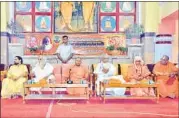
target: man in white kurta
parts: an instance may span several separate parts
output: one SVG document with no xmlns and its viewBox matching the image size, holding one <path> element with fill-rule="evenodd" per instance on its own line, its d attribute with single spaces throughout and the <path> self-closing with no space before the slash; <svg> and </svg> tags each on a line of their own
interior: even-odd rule
<svg viewBox="0 0 179 118">
<path fill-rule="evenodd" d="M 53 69 L 54 69 L 52 65 L 46 62 L 46 59 L 40 56 L 39 55 L 38 62 L 33 69 L 32 72 L 33 73 L 35 77 L 33 79 L 36 84 L 38 82 L 42 79 L 46 79 L 48 84 L 50 81 L 51 83 L 55 83 L 55 78 L 53 74 Z M 41 93 L 41 88 L 31 88 L 30 90 L 34 91 L 38 91 L 40 95 Z"/>
<path fill-rule="evenodd" d="M 117 76 L 114 75 L 117 70 L 115 68 L 113 64 L 109 63 L 109 61 L 108 57 L 102 57 L 102 60 L 101 61 L 97 66 L 94 72 L 96 75 L 97 73 L 97 79 L 96 83 L 97 87 L 96 90 L 97 88 L 97 95 L 100 95 L 99 86 L 100 81 L 108 80 L 112 78 L 118 79 L 122 82 L 120 83 L 125 83 L 125 81 L 121 75 Z M 124 95 L 125 93 L 126 88 L 108 88 L 106 89 L 107 93 L 109 91 L 110 94 L 115 96 Z"/>
<path fill-rule="evenodd" d="M 64 64 L 68 63 L 71 58 L 72 58 L 74 53 L 74 48 L 73 50 L 72 44 L 71 46 L 68 42 L 68 36 L 63 36 L 62 39 L 63 43 L 58 47 L 56 51 L 58 59 L 60 59 L 63 64 Z"/>
<path fill-rule="evenodd" d="M 62 39 L 63 43 L 60 45 L 59 46 L 56 51 L 57 56 L 60 61 L 62 62 L 61 66 L 61 70 L 62 76 L 61 75 L 62 81 L 65 81 L 66 77 L 67 79 L 69 75 L 69 69 L 68 71 L 69 65 L 69 63 L 72 57 L 73 57 L 74 51 L 73 47 L 68 42 L 68 36 L 63 36 Z"/>
</svg>

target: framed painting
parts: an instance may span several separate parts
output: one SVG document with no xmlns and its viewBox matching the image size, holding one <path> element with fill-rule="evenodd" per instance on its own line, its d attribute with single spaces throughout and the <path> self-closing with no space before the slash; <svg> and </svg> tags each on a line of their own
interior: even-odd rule
<svg viewBox="0 0 179 118">
<path fill-rule="evenodd" d="M 16 12 L 31 12 L 32 10 L 32 2 L 15 2 L 15 6 Z"/>
<path fill-rule="evenodd" d="M 100 2 L 100 12 L 106 12 L 107 13 L 112 12 L 116 12 L 116 2 Z"/>
<path fill-rule="evenodd" d="M 16 22 L 20 25 L 18 26 L 22 27 L 23 32 L 32 32 L 32 15 L 16 15 Z"/>
<path fill-rule="evenodd" d="M 119 16 L 119 29 L 120 27 L 119 31 L 124 32 L 126 29 L 127 28 L 132 24 L 134 24 L 134 16 Z"/>
<path fill-rule="evenodd" d="M 128 1 L 124 2 L 120 2 L 119 5 L 120 3 L 119 8 L 121 10 L 118 10 L 122 13 L 134 13 L 135 9 L 135 2 L 131 2 Z"/>
<path fill-rule="evenodd" d="M 35 2 L 35 12 L 51 12 L 51 8 L 52 4 L 51 6 L 52 3 L 50 2 L 45 2 L 41 1 L 39 2 Z"/>
<path fill-rule="evenodd" d="M 98 16 L 97 11 L 98 13 L 98 6 L 97 2 L 54 2 L 54 32 L 57 33 L 97 33 L 98 29 L 97 21 Z"/>
<path fill-rule="evenodd" d="M 51 16 L 41 15 L 36 15 L 35 18 L 35 32 L 50 32 L 51 30 Z"/>
<path fill-rule="evenodd" d="M 100 24 L 101 28 L 100 26 L 100 32 L 116 32 L 116 16 L 101 16 L 100 19 Z"/>
<path fill-rule="evenodd" d="M 40 51 L 38 50 L 39 44 L 39 40 L 37 36 L 33 35 L 32 35 L 28 34 L 30 35 L 25 35 L 26 44 L 24 48 L 25 48 L 25 53 L 24 51 L 25 55 L 31 55 L 34 54 L 32 55 L 36 54 L 40 54 Z"/>
</svg>

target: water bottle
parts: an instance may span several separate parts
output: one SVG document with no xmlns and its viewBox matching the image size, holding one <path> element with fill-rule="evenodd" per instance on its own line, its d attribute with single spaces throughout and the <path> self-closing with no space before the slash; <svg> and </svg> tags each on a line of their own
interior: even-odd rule
<svg viewBox="0 0 179 118">
<path fill-rule="evenodd" d="M 29 80 L 28 79 L 27 84 L 32 84 L 32 82 L 33 81 Z"/>
<path fill-rule="evenodd" d="M 153 80 L 149 80 L 149 84 L 154 84 L 154 81 Z"/>
<path fill-rule="evenodd" d="M 31 84 L 35 84 L 35 80 L 33 78 L 31 81 Z"/>
</svg>

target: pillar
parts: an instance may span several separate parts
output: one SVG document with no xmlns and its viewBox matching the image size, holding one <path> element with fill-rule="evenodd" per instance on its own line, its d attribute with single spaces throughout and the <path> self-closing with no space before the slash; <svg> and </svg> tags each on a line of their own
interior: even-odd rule
<svg viewBox="0 0 179 118">
<path fill-rule="evenodd" d="M 143 18 L 142 20 L 145 31 L 144 35 L 142 37 L 142 42 L 144 45 L 143 49 L 144 55 L 143 55 L 145 63 L 147 64 L 154 63 L 155 56 L 154 49 L 155 49 L 154 46 L 154 42 L 155 36 L 158 31 L 158 25 L 160 21 L 159 18 L 159 6 L 158 2 L 143 2 L 142 11 L 142 16 L 143 14 L 142 18 Z"/>
</svg>

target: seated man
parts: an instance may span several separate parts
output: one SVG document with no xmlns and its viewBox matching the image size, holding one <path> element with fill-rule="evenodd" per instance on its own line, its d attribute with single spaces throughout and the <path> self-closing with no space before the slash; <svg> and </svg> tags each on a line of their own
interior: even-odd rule
<svg viewBox="0 0 179 118">
<path fill-rule="evenodd" d="M 23 64 L 23 60 L 20 56 L 16 56 L 14 61 L 14 65 L 12 65 L 8 71 L 7 76 L 8 77 L 4 79 L 2 83 L 2 89 L 1 94 L 2 98 L 16 98 L 20 95 L 21 96 L 23 96 L 24 92 L 23 83 L 27 81 L 28 70 L 27 69 L 26 65 Z"/>
<path fill-rule="evenodd" d="M 140 83 L 148 84 L 150 80 L 149 77 L 150 73 L 151 74 L 146 65 L 144 65 L 142 58 L 140 56 L 136 56 L 134 59 L 134 64 L 130 66 L 129 65 L 128 74 L 128 79 L 130 79 L 130 83 L 135 83 L 133 84 Z M 130 88 L 130 94 L 133 96 L 155 96 L 154 91 L 152 88 Z"/>
<path fill-rule="evenodd" d="M 112 79 L 116 78 L 114 79 L 118 79 L 122 82 L 120 83 L 125 83 L 125 79 L 124 81 L 123 77 L 119 76 L 114 76 L 114 74 L 116 71 L 116 70 L 113 64 L 109 63 L 109 58 L 107 57 L 102 57 L 101 61 L 102 62 L 98 64 L 94 72 L 96 75 L 97 73 L 97 79 L 96 83 L 97 87 L 96 90 L 97 88 L 97 95 L 100 95 L 99 87 L 100 81 L 103 81 Z M 106 91 L 109 91 L 114 93 L 114 95 L 124 95 L 125 93 L 126 88 L 107 88 Z"/>
<path fill-rule="evenodd" d="M 75 61 L 75 65 L 72 65 L 70 68 L 70 72 L 69 70 L 70 75 L 69 80 L 73 81 L 73 84 L 77 84 L 88 83 L 88 79 L 89 73 L 87 67 L 86 67 L 80 64 L 82 63 L 81 58 L 76 58 Z M 67 88 L 67 90 L 68 94 L 75 95 L 81 95 L 85 93 L 85 89 L 83 88 Z"/>
<path fill-rule="evenodd" d="M 53 66 L 51 64 L 47 63 L 47 60 L 41 56 L 38 57 L 38 62 L 32 70 L 32 73 L 30 74 L 34 75 L 34 78 L 33 79 L 35 83 L 37 83 L 44 80 L 45 81 L 47 81 L 47 83 L 55 83 L 55 78 L 53 74 L 52 75 L 53 71 Z M 40 95 L 41 93 L 40 89 L 42 88 L 30 88 L 31 91 L 38 91 L 39 93 Z"/>
<path fill-rule="evenodd" d="M 159 82 L 159 94 L 163 97 L 168 97 L 173 98 L 178 97 L 178 80 L 176 76 L 176 75 L 178 72 L 178 67 L 177 69 L 175 65 L 170 62 L 169 61 L 169 57 L 166 55 L 165 55 L 161 58 L 160 62 L 159 62 L 154 66 L 154 70 L 153 71 L 155 75 L 156 73 L 157 79 L 156 77 L 158 84 Z"/>
</svg>

